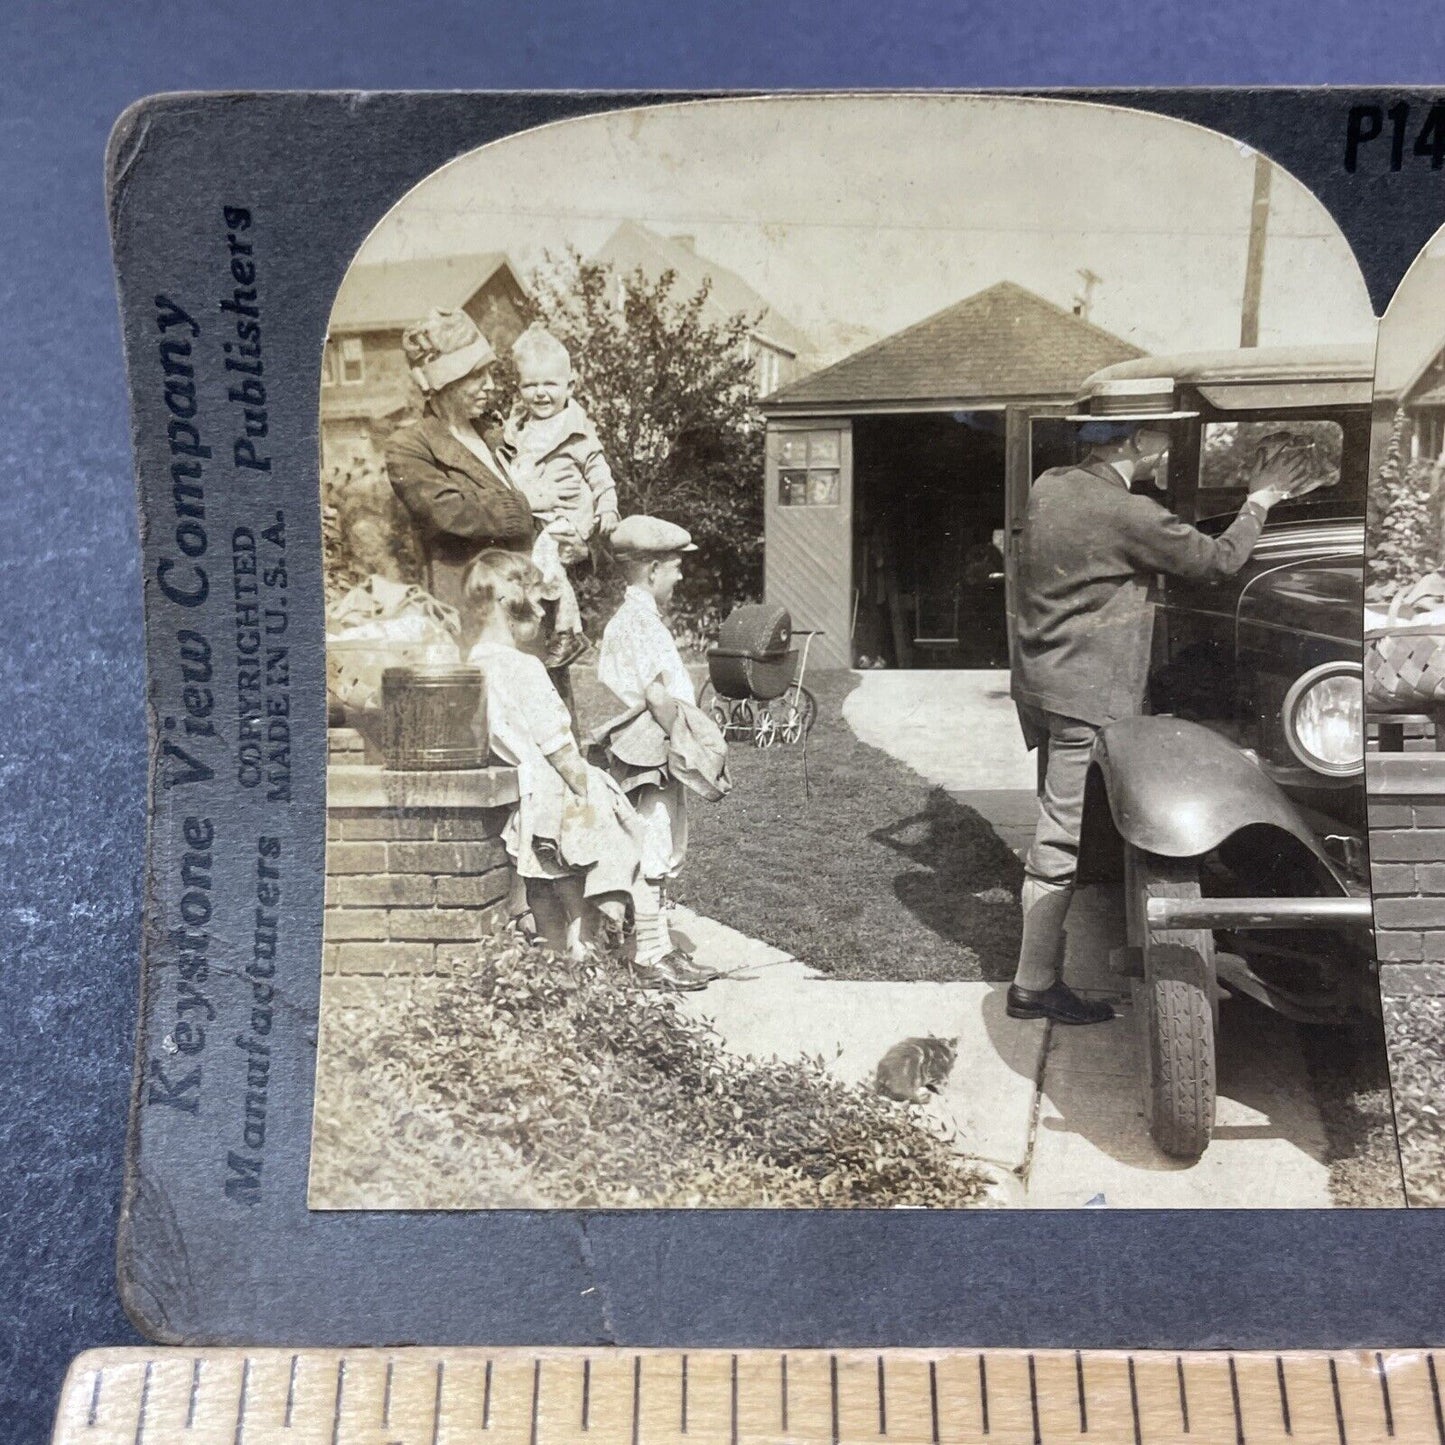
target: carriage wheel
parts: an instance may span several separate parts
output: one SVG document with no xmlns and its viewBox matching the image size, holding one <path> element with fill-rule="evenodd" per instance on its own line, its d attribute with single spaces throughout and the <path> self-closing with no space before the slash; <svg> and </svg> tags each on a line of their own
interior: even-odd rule
<svg viewBox="0 0 1445 1445">
<path fill-rule="evenodd" d="M 799 686 L 794 689 L 791 705 L 791 711 L 796 720 L 795 735 L 789 738 L 789 742 L 797 742 L 809 734 L 816 722 L 818 709 L 815 697 L 807 688 Z"/>
<path fill-rule="evenodd" d="M 778 724 L 767 707 L 757 711 L 754 732 L 754 745 L 760 749 L 770 748 L 779 736 Z"/>
</svg>

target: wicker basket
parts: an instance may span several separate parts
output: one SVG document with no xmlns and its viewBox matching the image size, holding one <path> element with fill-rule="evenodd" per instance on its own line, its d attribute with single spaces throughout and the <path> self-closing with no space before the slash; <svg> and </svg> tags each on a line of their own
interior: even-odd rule
<svg viewBox="0 0 1445 1445">
<path fill-rule="evenodd" d="M 1390 602 L 1387 626 L 1364 631 L 1364 685 L 1367 710 L 1378 713 L 1431 711 L 1445 706 L 1445 628 L 1439 620 L 1438 607 L 1445 598 L 1445 578 L 1434 572 L 1398 595 Z M 1409 615 L 1428 609 L 1433 602 L 1435 614 L 1429 621 L 1409 622 Z"/>
</svg>

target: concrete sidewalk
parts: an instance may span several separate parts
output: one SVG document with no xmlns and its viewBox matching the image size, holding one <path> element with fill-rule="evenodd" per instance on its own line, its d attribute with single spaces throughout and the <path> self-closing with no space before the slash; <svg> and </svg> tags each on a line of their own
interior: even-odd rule
<svg viewBox="0 0 1445 1445">
<path fill-rule="evenodd" d="M 1110 950 L 1124 939 L 1121 901 L 1113 890 L 1080 889 L 1069 918 L 1065 976 L 1076 989 L 1113 999 L 1121 1017 L 1111 1024 L 1072 1029 L 1007 1019 L 1002 983 L 906 983 L 835 981 L 714 921 L 676 910 L 677 928 L 712 966 L 743 973 L 684 999 L 688 1011 L 713 1020 L 727 1048 L 757 1057 L 817 1054 L 844 1081 L 868 1081 L 885 1050 L 910 1035 L 959 1035 L 959 1055 L 952 1077 L 927 1109 L 968 1154 L 992 1166 L 1001 1202 L 1019 1206 L 1254 1207 L 1327 1207 L 1330 1203 L 1326 1140 L 1294 1025 L 1260 1008 L 1227 1002 L 1223 1006 L 1216 1133 L 1203 1159 L 1190 1166 L 1156 1149 L 1145 1128 L 1138 1031 L 1129 989 L 1106 969 Z M 1017 854 L 1027 849 L 1036 816 L 1034 761 L 1023 745 L 1004 672 L 876 672 L 864 674 L 844 705 L 844 717 L 862 741 L 885 751 L 981 814 Z"/>
<path fill-rule="evenodd" d="M 1117 1000 L 1122 1016 L 1112 1024 L 1073 1030 L 1008 1019 L 1004 1011 L 1005 985 L 980 982 L 916 983 L 833 981 L 788 955 L 679 907 L 673 913 L 674 932 L 711 966 L 737 972 L 699 994 L 680 996 L 686 1012 L 712 1021 L 728 1050 L 758 1058 L 815 1055 L 844 1082 L 868 1082 L 883 1052 L 903 1038 L 932 1034 L 958 1037 L 958 1060 L 950 1080 L 925 1110 L 954 1137 L 958 1150 L 991 1166 L 999 1203 L 1029 1207 L 1329 1207 L 1325 1130 L 1312 1101 L 1293 1026 L 1259 1009 L 1225 1004 L 1216 1138 L 1200 1162 L 1185 1166 L 1157 1151 L 1145 1128 L 1135 1021 L 1127 999 Z M 1096 939 L 1116 923 L 1106 899 L 1091 896 L 1082 894 L 1070 927 L 1071 954 L 1095 955 Z M 1067 970 L 1081 987 L 1102 982 L 1071 960 Z"/>
</svg>

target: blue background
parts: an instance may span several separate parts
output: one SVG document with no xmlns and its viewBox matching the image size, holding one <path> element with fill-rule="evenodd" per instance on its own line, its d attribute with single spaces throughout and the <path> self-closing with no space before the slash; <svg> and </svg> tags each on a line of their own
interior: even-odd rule
<svg viewBox="0 0 1445 1445">
<path fill-rule="evenodd" d="M 1156 0 L 1094 0 L 1089 6 L 1008 0 L 973 5 L 857 3 L 603 3 L 357 4 L 320 14 L 277 5 L 14 5 L 0 22 L 0 400 L 0 473 L 8 498 L 0 534 L 0 777 L 0 906 L 4 920 L 0 1132 L 0 1413 L 7 1441 L 44 1440 L 67 1360 L 85 1346 L 134 1341 L 114 1293 L 114 1239 L 134 1024 L 145 759 L 138 545 L 123 381 L 102 194 L 102 151 L 111 122 L 130 100 L 157 90 L 245 88 L 459 88 L 1396 83 L 1445 85 L 1445 10 L 1436 3 L 1267 5 L 1226 0 L 1187 6 Z"/>
</svg>

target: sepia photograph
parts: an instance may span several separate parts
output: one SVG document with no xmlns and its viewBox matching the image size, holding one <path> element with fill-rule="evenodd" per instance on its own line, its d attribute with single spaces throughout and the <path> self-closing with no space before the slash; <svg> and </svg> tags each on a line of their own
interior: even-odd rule
<svg viewBox="0 0 1445 1445">
<path fill-rule="evenodd" d="M 1268 157 L 1213 131 L 1141 112 L 1051 98 L 883 94 L 707 100 L 620 111 L 541 126 L 458 157 L 400 197 L 354 256 L 332 304 L 318 396 L 328 704 L 326 908 L 309 1203 L 314 1210 L 581 1208 L 1323 1208 L 1404 1205 L 1374 941 L 1365 783 L 1379 840 L 1376 766 L 1433 767 L 1432 682 L 1389 653 L 1399 679 L 1387 706 L 1364 641 L 1445 605 L 1439 525 L 1445 329 L 1415 320 L 1377 385 L 1375 314 L 1349 243 L 1312 193 Z M 1431 933 L 1415 920 L 1429 870 L 1387 861 L 1374 842 L 1382 937 L 1412 981 L 1385 992 L 1434 1003 Z M 1445 809 L 1389 774 L 1424 828 Z"/>
<path fill-rule="evenodd" d="M 1445 1078 L 1445 485 L 1445 235 L 1443 231 L 1428 244 L 1405 275 L 1380 324 L 1376 376 L 1374 453 L 1367 518 L 1365 669 L 1369 749 L 1367 777 L 1371 864 L 1383 1004 L 1401 1160 L 1410 1204 L 1445 1205 L 1445 1127 L 1437 1103 Z"/>
</svg>

